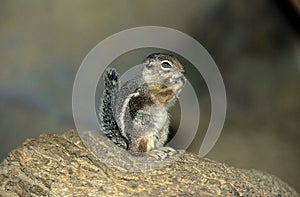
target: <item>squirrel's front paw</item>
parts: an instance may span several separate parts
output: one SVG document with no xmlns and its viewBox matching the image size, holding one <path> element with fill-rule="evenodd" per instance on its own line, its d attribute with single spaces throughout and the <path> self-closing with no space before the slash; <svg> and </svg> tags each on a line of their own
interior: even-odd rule
<svg viewBox="0 0 300 197">
<path fill-rule="evenodd" d="M 170 147 L 160 147 L 160 148 L 152 150 L 147 153 L 148 156 L 153 157 L 158 160 L 165 159 L 165 158 L 169 158 L 179 153 L 178 151 Z"/>
</svg>

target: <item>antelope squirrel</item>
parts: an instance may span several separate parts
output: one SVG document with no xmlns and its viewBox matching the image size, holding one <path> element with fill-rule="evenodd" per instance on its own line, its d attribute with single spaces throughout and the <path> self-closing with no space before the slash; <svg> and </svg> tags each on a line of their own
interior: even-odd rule
<svg viewBox="0 0 300 197">
<path fill-rule="evenodd" d="M 97 113 L 101 129 L 115 144 L 133 152 L 147 152 L 153 150 L 162 148 L 166 141 L 168 136 L 170 123 L 168 111 L 169 107 L 176 101 L 176 98 L 184 86 L 186 79 L 184 75 L 184 68 L 174 55 L 156 53 L 147 57 L 144 61 L 142 71 L 134 78 L 128 81 L 121 87 L 119 87 L 119 75 L 114 68 L 107 69 L 104 73 L 104 89 L 103 96 L 100 102 L 100 106 Z"/>
</svg>

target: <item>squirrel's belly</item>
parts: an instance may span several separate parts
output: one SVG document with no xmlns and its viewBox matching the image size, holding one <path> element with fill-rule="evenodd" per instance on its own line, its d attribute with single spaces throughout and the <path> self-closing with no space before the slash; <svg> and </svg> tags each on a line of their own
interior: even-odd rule
<svg viewBox="0 0 300 197">
<path fill-rule="evenodd" d="M 169 117 L 168 113 L 164 108 L 156 107 L 152 107 L 152 109 L 150 111 L 151 115 L 152 113 L 153 120 L 153 124 L 156 130 L 159 131 L 163 128 L 168 121 Z"/>
</svg>

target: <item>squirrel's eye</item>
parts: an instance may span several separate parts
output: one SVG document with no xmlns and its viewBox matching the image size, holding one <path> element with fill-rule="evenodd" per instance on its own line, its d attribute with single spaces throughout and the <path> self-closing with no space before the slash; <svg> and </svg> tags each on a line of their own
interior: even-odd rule
<svg viewBox="0 0 300 197">
<path fill-rule="evenodd" d="M 165 61 L 164 60 L 161 64 L 162 69 L 165 70 L 170 70 L 172 67 L 170 63 L 171 62 Z"/>
</svg>

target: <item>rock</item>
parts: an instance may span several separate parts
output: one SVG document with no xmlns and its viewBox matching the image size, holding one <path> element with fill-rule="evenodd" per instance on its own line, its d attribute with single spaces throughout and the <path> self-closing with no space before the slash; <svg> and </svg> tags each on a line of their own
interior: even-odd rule
<svg viewBox="0 0 300 197">
<path fill-rule="evenodd" d="M 84 147 L 78 135 L 74 130 L 71 130 L 60 136 L 54 134 L 42 135 L 35 139 L 28 139 L 21 145 L 12 151 L 0 165 L 0 196 L 102 196 L 216 196 L 299 196 L 296 191 L 278 178 L 269 174 L 255 170 L 250 170 L 240 169 L 208 159 L 202 159 L 191 153 L 184 153 L 169 165 L 155 170 L 143 172 L 130 172 L 107 165 L 99 160 Z"/>
</svg>

